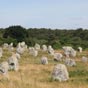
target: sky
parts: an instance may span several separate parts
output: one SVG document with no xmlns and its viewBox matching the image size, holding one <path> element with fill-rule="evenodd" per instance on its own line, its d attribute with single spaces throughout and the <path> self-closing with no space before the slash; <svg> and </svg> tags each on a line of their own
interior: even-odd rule
<svg viewBox="0 0 88 88">
<path fill-rule="evenodd" d="M 0 0 L 0 28 L 4 28 L 14 25 L 20 25 L 26 28 L 47 28 L 58 29 L 56 28 L 61 29 L 71 29 L 84 28 L 84 29 L 88 28 L 88 0 Z"/>
</svg>

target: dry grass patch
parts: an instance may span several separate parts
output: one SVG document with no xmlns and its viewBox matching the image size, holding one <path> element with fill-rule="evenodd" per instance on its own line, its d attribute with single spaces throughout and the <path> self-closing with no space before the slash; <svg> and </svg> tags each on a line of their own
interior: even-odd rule
<svg viewBox="0 0 88 88">
<path fill-rule="evenodd" d="M 26 52 L 22 55 L 21 54 L 21 59 L 19 60 L 20 66 L 20 70 L 17 72 L 13 71 L 9 71 L 9 79 L 3 79 L 1 75 L 0 78 L 0 88 L 88 88 L 88 63 L 82 63 L 80 59 L 82 55 L 81 56 L 78 52 L 77 55 L 77 57 L 75 59 L 77 63 L 77 66 L 73 67 L 67 67 L 69 72 L 70 78 L 67 82 L 65 82 L 53 81 L 51 78 L 51 73 L 53 68 L 55 64 L 61 63 L 65 63 L 63 62 L 56 62 L 53 60 L 53 56 L 48 55 L 48 53 L 46 52 L 39 51 L 39 55 L 36 57 L 32 57 L 34 56 L 29 55 L 28 51 Z M 42 56 L 43 55 L 48 57 L 49 64 L 47 65 L 43 65 L 40 63 L 40 59 Z M 10 53 L 5 50 L 4 52 L 4 56 L 0 59 L 1 62 L 5 60 L 7 60 L 7 58 L 12 54 Z M 86 51 L 85 51 L 81 54 L 86 54 L 87 57 L 88 52 Z M 59 51 L 55 51 L 58 52 L 62 52 L 61 50 Z"/>
</svg>

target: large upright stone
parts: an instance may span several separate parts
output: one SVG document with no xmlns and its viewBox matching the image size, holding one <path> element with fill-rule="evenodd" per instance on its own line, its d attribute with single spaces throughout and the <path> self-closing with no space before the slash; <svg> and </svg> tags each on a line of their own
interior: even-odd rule
<svg viewBox="0 0 88 88">
<path fill-rule="evenodd" d="M 55 53 L 54 56 L 54 60 L 57 61 L 62 61 L 62 59 L 63 55 L 60 53 Z"/>
<path fill-rule="evenodd" d="M 48 47 L 48 52 L 50 55 L 54 55 L 54 50 L 50 44 Z"/>
<path fill-rule="evenodd" d="M 65 60 L 65 64 L 68 66 L 76 66 L 76 63 L 74 59 L 66 58 Z"/>
<path fill-rule="evenodd" d="M 82 51 L 82 47 L 78 47 L 79 52 L 81 53 Z"/>
<path fill-rule="evenodd" d="M 9 66 L 8 62 L 4 61 L 6 62 L 2 62 L 0 65 L 0 74 L 7 75 L 8 74 Z"/>
<path fill-rule="evenodd" d="M 63 64 L 57 64 L 54 68 L 52 72 L 52 76 L 53 80 L 59 80 L 60 82 L 63 81 L 67 81 L 69 78 L 69 74 L 65 65 Z"/>
<path fill-rule="evenodd" d="M 19 69 L 19 65 L 18 60 L 15 54 L 11 56 L 8 60 L 9 66 L 9 70 L 13 70 L 18 71 Z"/>
<path fill-rule="evenodd" d="M 41 59 L 41 63 L 45 65 L 46 64 L 48 64 L 48 60 L 47 57 L 43 56 Z"/>
<path fill-rule="evenodd" d="M 34 46 L 36 50 L 40 50 L 40 45 L 36 43 L 35 46 Z"/>
<path fill-rule="evenodd" d="M 46 45 L 42 45 L 42 47 L 43 51 L 47 51 L 47 46 Z"/>
</svg>

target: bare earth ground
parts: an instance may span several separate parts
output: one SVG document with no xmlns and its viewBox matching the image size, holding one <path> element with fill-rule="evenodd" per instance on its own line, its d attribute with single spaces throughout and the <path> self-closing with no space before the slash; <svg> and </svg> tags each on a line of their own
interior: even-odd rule
<svg viewBox="0 0 88 88">
<path fill-rule="evenodd" d="M 88 88 L 88 62 L 86 63 L 81 62 L 81 57 L 84 56 L 88 56 L 88 51 L 83 51 L 83 53 L 77 53 L 77 57 L 76 58 L 72 58 L 76 60 L 77 66 L 75 67 L 67 67 L 69 72 L 70 79 L 66 82 L 53 81 L 51 78 L 51 73 L 54 66 L 55 65 L 59 63 L 65 63 L 63 62 L 54 62 L 53 58 L 54 57 L 47 54 L 49 53 L 40 51 L 38 56 L 36 57 L 31 56 L 28 52 L 26 52 L 22 55 L 20 61 L 19 59 L 20 67 L 20 68 L 18 72 L 13 71 L 9 71 L 9 79 L 3 78 L 5 77 L 0 76 L 0 88 Z M 49 64 L 47 65 L 42 65 L 40 62 L 40 57 L 43 56 L 43 55 L 48 57 Z M 11 54 L 11 53 L 6 50 L 4 50 L 4 54 L 2 58 L 1 57 L 0 62 L 5 61 L 6 61 Z M 59 52 L 63 53 L 63 51 L 62 50 L 58 50 L 55 52 Z"/>
</svg>

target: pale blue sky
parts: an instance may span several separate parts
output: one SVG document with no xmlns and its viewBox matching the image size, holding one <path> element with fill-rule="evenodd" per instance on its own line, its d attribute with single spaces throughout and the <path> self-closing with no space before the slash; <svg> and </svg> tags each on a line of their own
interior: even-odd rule
<svg viewBox="0 0 88 88">
<path fill-rule="evenodd" d="M 76 28 L 80 28 L 80 27 L 84 28 L 88 28 L 88 0 L 0 0 L 0 27 L 5 27 L 3 28 L 13 25 L 20 25 L 27 28 L 51 28 L 55 29 L 56 28 L 70 28 L 68 29 L 72 28 L 72 29 Z"/>
</svg>

